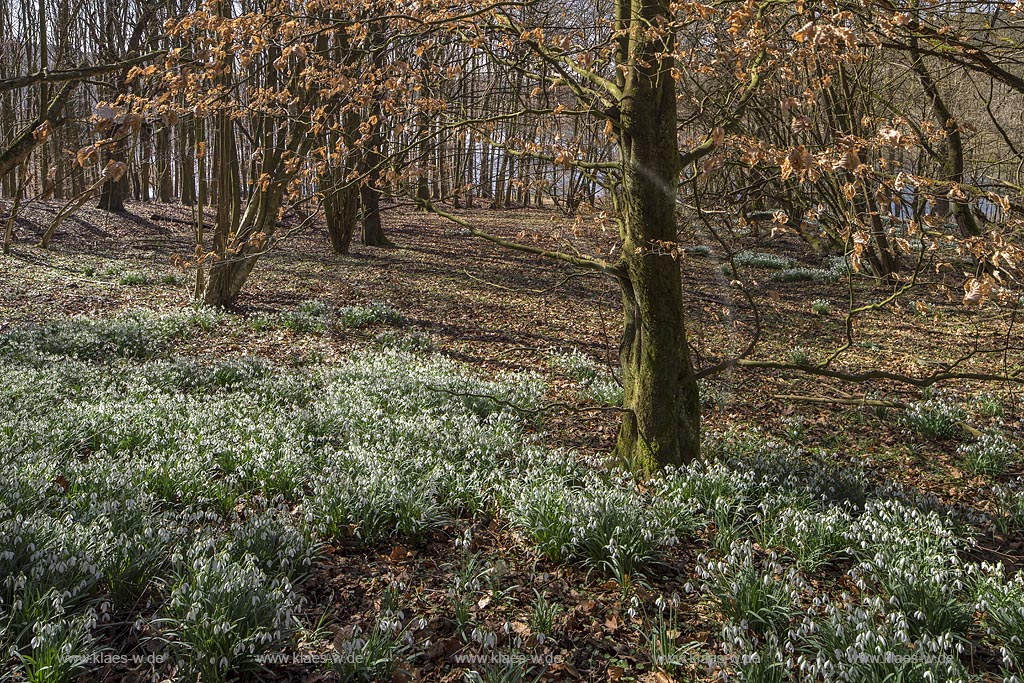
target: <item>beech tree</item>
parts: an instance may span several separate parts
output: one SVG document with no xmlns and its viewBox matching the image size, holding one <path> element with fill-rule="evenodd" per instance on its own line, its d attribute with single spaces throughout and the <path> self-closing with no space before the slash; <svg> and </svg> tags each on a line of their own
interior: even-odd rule
<svg viewBox="0 0 1024 683">
<path fill-rule="evenodd" d="M 577 141 L 567 137 L 551 145 L 503 143 L 516 156 L 574 168 L 602 183 L 619 235 L 618 247 L 604 259 L 517 244 L 480 230 L 456 216 L 472 233 L 512 248 L 522 249 L 601 271 L 618 282 L 623 306 L 623 333 L 619 353 L 624 394 L 622 420 L 615 448 L 617 458 L 641 474 L 699 457 L 701 416 L 697 380 L 689 347 L 679 261 L 679 188 L 684 168 L 693 181 L 724 140 L 742 119 L 769 60 L 765 39 L 748 40 L 767 30 L 784 31 L 784 23 L 767 21 L 771 3 L 727 3 L 725 10 L 696 3 L 673 3 L 666 0 L 620 0 L 611 7 L 570 8 L 539 17 L 529 5 L 518 14 L 504 8 L 465 29 L 492 59 L 539 81 L 534 105 L 512 115 L 543 112 L 554 119 L 582 119 L 602 131 L 617 151 L 610 160 L 594 161 L 581 157 Z M 688 94 L 676 90 L 685 69 L 693 75 L 727 53 L 734 61 L 714 95 L 722 97 L 722 108 L 680 134 L 681 101 L 688 106 Z M 528 48 L 533 58 L 524 66 L 507 57 L 516 41 Z M 489 127 L 477 125 L 486 135 Z"/>
<path fill-rule="evenodd" d="M 407 163 L 410 154 L 449 133 L 463 172 L 483 165 L 477 149 L 501 149 L 520 168 L 521 186 L 539 202 L 547 184 L 545 169 L 572 168 L 602 187 L 620 238 L 615 253 L 597 258 L 514 243 L 468 226 L 474 235 L 606 273 L 620 285 L 624 333 L 619 350 L 625 401 L 615 454 L 640 473 L 694 459 L 700 452 L 700 407 L 695 373 L 688 344 L 678 245 L 679 186 L 683 178 L 700 192 L 699 178 L 717 168 L 725 139 L 737 129 L 767 70 L 784 57 L 783 44 L 797 27 L 791 11 L 772 2 L 730 2 L 717 7 L 660 0 L 620 0 L 612 6 L 550 7 L 534 3 L 502 4 L 482 8 L 423 5 L 417 10 L 380 3 L 371 9 L 338 1 L 301 12 L 285 1 L 232 17 L 216 3 L 173 23 L 169 33 L 185 45 L 168 57 L 164 95 L 153 102 L 135 103 L 148 117 L 175 106 L 183 94 L 184 108 L 207 114 L 218 133 L 213 145 L 220 207 L 211 250 L 198 226 L 196 252 L 210 279 L 199 288 L 208 305 L 231 305 L 284 215 L 287 201 L 302 202 L 303 192 L 331 179 L 317 194 L 332 216 L 345 216 L 336 204 L 341 188 L 357 183 L 363 211 L 365 241 L 373 245 L 380 238 L 376 206 L 382 186 L 411 189 L 423 206 L 465 223 L 422 197 L 423 163 Z M 465 107 L 440 106 L 414 94 L 464 72 L 474 79 L 497 75 L 536 86 L 531 94 L 495 113 L 489 97 Z M 234 143 L 231 123 L 244 108 L 277 121 L 277 134 L 253 148 L 263 167 L 240 215 L 225 208 L 238 195 L 230 151 Z M 231 74 L 256 62 L 290 74 L 286 81 L 243 91 Z M 438 62 L 413 68 L 442 39 L 465 57 L 442 69 Z M 457 179 L 448 191 L 470 205 L 475 185 Z M 594 160 L 592 150 L 595 128 L 616 153 Z M 526 135 L 508 134 L 497 125 L 504 121 L 524 121 Z M 696 102 L 708 98 L 720 104 L 711 115 L 698 109 Z M 335 169 L 340 162 L 353 170 L 340 179 Z M 343 251 L 347 242 L 342 229 L 334 249 Z M 197 157 L 206 157 L 205 141 L 197 141 Z M 434 127 L 423 125 L 424 115 L 434 119 Z M 681 115 L 691 117 L 680 134 Z"/>
<path fill-rule="evenodd" d="M 782 362 L 752 359 L 760 320 L 751 312 L 753 333 L 736 353 L 714 348 L 696 364 L 688 327 L 681 232 L 710 231 L 728 260 L 735 250 L 724 232 L 764 223 L 774 232 L 794 232 L 873 278 L 887 302 L 911 288 L 924 270 L 928 245 L 955 222 L 964 249 L 986 265 L 966 285 L 987 293 L 1014 252 L 975 215 L 984 202 L 1005 214 L 1023 192 L 1021 178 L 986 180 L 965 115 L 985 114 L 949 86 L 949 77 L 1024 93 L 1016 68 L 1019 8 L 1009 3 L 836 2 L 829 0 L 729 0 L 713 3 L 660 0 L 595 0 L 470 3 L 328 0 L 271 0 L 263 2 L 209 0 L 180 14 L 174 6 L 133 15 L 122 41 L 148 56 L 112 59 L 102 72 L 51 60 L 52 69 L 4 76 L 3 87 L 49 87 L 49 104 L 37 113 L 58 120 L 64 83 L 108 74 L 113 86 L 100 110 L 110 115 L 79 152 L 80 193 L 98 186 L 128 191 L 129 178 L 139 199 L 178 197 L 194 211 L 195 250 L 183 260 L 197 271 L 195 298 L 214 306 L 233 306 L 262 255 L 293 231 L 323 218 L 332 251 L 348 252 L 360 218 L 364 245 L 386 244 L 381 215 L 393 198 L 456 221 L 475 237 L 601 273 L 617 283 L 622 300 L 621 378 L 625 395 L 615 455 L 639 473 L 690 461 L 700 454 L 699 378 L 736 366 L 790 368 Z M 483 231 L 463 209 L 547 204 L 572 221 L 613 229 L 613 247 L 602 250 L 560 234 L 513 238 Z M 987 111 L 993 147 L 1019 161 L 1022 146 L 1003 111 Z M 43 120 L 32 117 L 9 168 L 46 167 L 33 153 Z M 804 372 L 843 374 L 831 365 L 853 344 L 853 319 L 879 301 L 856 306 L 851 302 L 846 338 L 833 355 Z M 203 210 L 215 206 L 212 224 Z"/>
</svg>

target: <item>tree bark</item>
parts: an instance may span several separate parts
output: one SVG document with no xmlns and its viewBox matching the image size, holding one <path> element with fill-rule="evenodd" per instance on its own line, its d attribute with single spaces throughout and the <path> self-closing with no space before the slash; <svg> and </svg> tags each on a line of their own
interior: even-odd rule
<svg viewBox="0 0 1024 683">
<path fill-rule="evenodd" d="M 25 179 L 18 179 L 22 181 L 18 184 L 11 208 L 5 225 L 2 249 L 4 255 L 9 254 L 13 238 L 13 232 L 16 219 L 24 191 L 24 187 L 26 183 Z M 21 175 L 26 176 L 24 164 L 21 167 Z"/>
<path fill-rule="evenodd" d="M 98 208 L 113 212 L 124 212 L 124 198 L 127 189 L 128 173 L 111 174 L 104 184 L 101 193 Z M 127 154 L 126 150 L 127 142 L 126 136 L 120 134 L 121 124 L 115 124 L 111 136 L 115 141 L 108 146 L 104 148 L 103 156 L 104 166 L 108 166 L 113 163 L 127 163 Z M 128 41 L 128 52 L 133 53 L 138 51 L 147 25 L 154 15 L 147 12 L 143 12 L 134 27 Z M 131 86 L 125 86 L 129 68 L 125 66 L 115 81 L 118 94 L 131 91 Z"/>
<path fill-rule="evenodd" d="M 157 165 L 156 176 L 156 192 L 157 200 L 163 203 L 171 202 L 173 195 L 173 191 L 171 167 L 171 147 L 170 128 L 165 124 L 158 130 L 156 140 L 156 161 Z"/>
<path fill-rule="evenodd" d="M 216 171 L 215 182 L 217 198 L 217 220 L 214 237 L 214 249 L 218 252 L 224 248 L 231 236 L 237 229 L 241 212 L 241 183 L 239 162 L 233 122 L 227 114 L 218 114 L 217 119 L 217 130 L 215 154 L 215 165 Z"/>
<path fill-rule="evenodd" d="M 233 306 L 259 257 L 268 247 L 268 242 L 273 235 L 288 186 L 298 171 L 299 164 L 289 170 L 289 161 L 306 156 L 316 136 L 310 136 L 308 124 L 296 123 L 283 149 L 268 151 L 263 170 L 270 179 L 264 186 L 257 186 L 249 197 L 234 233 L 223 249 L 215 252 L 217 260 L 212 263 L 205 282 L 197 281 L 204 286 L 198 296 L 207 305 L 218 308 Z"/>
<path fill-rule="evenodd" d="M 333 190 L 326 198 L 324 204 L 326 224 L 333 252 L 337 254 L 348 254 L 358 217 L 359 203 L 359 189 L 353 183 Z"/>
<path fill-rule="evenodd" d="M 360 188 L 360 202 L 362 209 L 362 241 L 365 246 L 386 246 L 390 244 L 383 231 L 380 213 L 380 199 L 382 192 L 380 188 L 381 166 L 384 159 L 382 148 L 384 144 L 383 123 L 385 116 L 379 99 L 380 95 L 376 95 L 368 107 L 368 115 L 377 120 L 373 124 L 366 144 L 360 155 L 360 161 L 365 179 Z M 375 70 L 379 72 L 384 68 L 386 55 L 384 47 L 387 43 L 383 33 L 383 26 L 378 23 L 372 29 L 372 42 L 373 50 L 372 63 Z"/>
<path fill-rule="evenodd" d="M 240 222 L 238 236 L 232 241 L 235 248 L 226 248 L 223 253 L 218 255 L 220 260 L 212 265 L 205 283 L 205 287 L 202 298 L 206 305 L 217 308 L 233 306 L 256 262 L 259 254 L 258 249 L 250 248 L 247 244 L 248 238 L 260 232 L 270 235 L 272 231 L 283 196 L 285 183 L 273 182 L 267 190 L 257 190 L 252 197 Z"/>
<path fill-rule="evenodd" d="M 416 196 L 421 205 L 421 210 L 426 210 L 425 205 L 430 202 L 431 198 L 429 171 L 431 152 L 429 138 L 430 127 L 428 117 L 424 114 L 419 117 L 418 133 L 419 137 L 418 150 L 418 171 L 416 179 Z"/>
<path fill-rule="evenodd" d="M 152 199 L 151 192 L 153 181 L 153 133 L 151 124 L 144 122 L 140 128 L 139 143 L 140 162 L 139 169 L 139 199 L 147 203 Z"/>
<path fill-rule="evenodd" d="M 943 178 L 959 185 L 964 184 L 965 176 L 964 147 L 959 121 L 955 118 L 942 96 L 936 83 L 928 69 L 919 50 L 918 40 L 915 36 L 910 43 L 914 70 L 931 105 L 936 121 L 947 134 L 942 147 L 943 152 L 941 161 Z M 968 237 L 981 235 L 983 231 L 975 218 L 967 201 L 959 200 L 949 200 L 943 197 L 939 200 L 949 208 L 943 211 L 950 210 L 963 236 Z"/>
<path fill-rule="evenodd" d="M 659 25 L 669 14 L 669 0 L 619 0 L 617 16 L 621 26 L 642 25 L 645 30 L 622 33 L 618 53 L 619 65 L 630 65 L 623 75 L 618 117 L 620 154 L 624 166 L 619 226 L 623 243 L 620 281 L 624 311 L 624 334 L 620 348 L 625 410 L 614 453 L 635 472 L 646 474 L 665 466 L 682 465 L 700 456 L 700 402 L 687 342 L 679 264 L 660 244 L 677 242 L 676 197 L 681 162 L 676 137 L 676 100 L 670 35 L 649 35 L 646 27 Z"/>
<path fill-rule="evenodd" d="M 103 185 L 97 208 L 112 212 L 125 212 L 124 199 L 127 189 L 128 177 L 127 173 L 114 174 Z M 119 137 L 119 126 L 115 126 L 112 136 L 116 140 L 105 148 L 102 156 L 105 167 L 112 164 L 125 163 L 126 157 L 123 138 Z"/>
<path fill-rule="evenodd" d="M 390 244 L 384 234 L 380 214 L 380 190 L 368 182 L 360 188 L 360 203 L 362 207 L 362 243 L 367 246 L 385 246 Z"/>
<path fill-rule="evenodd" d="M 198 123 L 192 118 L 182 121 L 178 124 L 177 147 L 179 160 L 177 165 L 179 180 L 178 178 L 179 198 L 181 203 L 187 206 L 192 206 L 197 202 L 196 177 L 196 159 L 195 155 L 196 145 L 195 135 L 197 128 L 202 123 Z"/>
<path fill-rule="evenodd" d="M 44 73 L 48 70 L 49 60 L 49 50 L 47 34 L 47 21 L 45 0 L 37 0 L 38 12 L 39 50 L 39 71 Z M 39 163 L 39 177 L 41 193 L 45 197 L 48 193 L 49 179 L 49 165 L 48 142 L 44 139 L 40 144 L 38 157 Z M 49 92 L 48 85 L 45 81 L 40 83 L 39 98 L 39 108 L 41 112 L 46 110 L 49 100 Z"/>
<path fill-rule="evenodd" d="M 380 148 L 383 143 L 383 138 L 380 128 L 381 114 L 377 106 L 371 106 L 370 111 L 376 114 L 378 121 L 374 126 L 365 148 L 360 153 L 360 168 L 365 178 L 359 189 L 362 212 L 362 241 L 365 246 L 385 246 L 390 244 L 383 231 L 380 213 L 380 198 L 382 193 L 379 187 L 380 179 L 380 167 L 383 157 Z"/>
</svg>

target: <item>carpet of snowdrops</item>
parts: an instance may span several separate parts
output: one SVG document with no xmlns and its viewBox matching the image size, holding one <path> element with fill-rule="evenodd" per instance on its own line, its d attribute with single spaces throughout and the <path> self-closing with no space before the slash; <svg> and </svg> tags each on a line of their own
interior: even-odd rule
<svg viewBox="0 0 1024 683">
<path fill-rule="evenodd" d="M 849 458 L 799 448 L 754 432 L 708 435 L 709 461 L 644 482 L 546 445 L 538 420 L 545 398 L 544 374 L 479 375 L 397 331 L 337 362 L 290 366 L 242 356 L 215 359 L 174 354 L 178 341 L 216 331 L 224 316 L 200 309 L 171 314 L 133 311 L 110 318 L 72 318 L 0 331 L 0 469 L 0 680 L 66 681 L 103 669 L 181 680 L 221 681 L 272 673 L 276 655 L 301 652 L 336 680 L 381 680 L 417 662 L 429 648 L 420 617 L 404 606 L 401 585 L 386 590 L 375 626 L 333 639 L 307 617 L 304 584 L 336 545 L 414 544 L 481 515 L 497 518 L 540 563 L 573 565 L 621 586 L 634 653 L 627 676 L 658 675 L 755 681 L 1020 681 L 1024 664 L 1024 580 L 1001 566 L 969 559 L 973 537 L 994 525 L 1019 534 L 1024 515 L 1020 482 L 996 490 L 1002 507 L 985 519 L 898 486 L 874 481 Z M 456 601 L 450 611 L 468 650 L 514 653 L 556 636 L 566 617 L 552 597 L 538 591 L 529 615 L 532 639 L 491 638 Z M 316 335 L 332 324 L 372 325 L 400 320 L 393 309 L 346 310 L 308 304 L 292 314 L 256 322 Z M 469 681 L 533 681 L 552 671 L 546 662 L 508 655 L 454 667 Z M 549 369 L 578 379 L 581 395 L 599 403 L 618 400 L 615 382 L 577 352 L 553 353 Z M 681 591 L 658 593 L 670 557 L 701 539 Z M 938 429 L 956 417 L 939 398 L 906 414 L 907 428 Z M 964 445 L 964 458 L 1016 458 L 1013 440 L 994 434 Z M 702 605 L 718 629 L 709 642 L 694 641 L 681 606 Z M 478 588 L 477 556 L 464 554 L 466 564 L 450 595 L 461 600 Z"/>
</svg>

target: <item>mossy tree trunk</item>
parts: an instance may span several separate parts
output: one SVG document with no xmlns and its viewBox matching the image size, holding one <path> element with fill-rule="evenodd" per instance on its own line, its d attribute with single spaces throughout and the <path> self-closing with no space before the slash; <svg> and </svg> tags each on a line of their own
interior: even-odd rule
<svg viewBox="0 0 1024 683">
<path fill-rule="evenodd" d="M 265 246 L 265 241 L 271 239 L 278 213 L 281 206 L 287 180 L 272 182 L 268 188 L 257 190 L 251 197 L 241 218 L 237 233 L 222 253 L 218 254 L 219 260 L 211 265 L 202 295 L 202 300 L 206 305 L 218 308 L 234 305 L 235 302 Z"/>
<path fill-rule="evenodd" d="M 619 216 L 623 247 L 620 279 L 625 319 L 620 355 L 624 392 L 623 417 L 615 449 L 616 455 L 638 473 L 649 473 L 664 466 L 684 464 L 700 455 L 700 404 L 687 341 L 679 264 L 669 247 L 677 242 L 676 197 L 681 161 L 676 135 L 677 118 L 675 84 L 671 74 L 672 37 L 667 32 L 659 35 L 645 28 L 659 25 L 670 16 L 668 0 L 618 0 L 618 20 L 621 27 L 643 26 L 643 31 L 622 31 L 618 49 L 620 69 L 620 93 L 617 116 L 623 177 Z"/>
<path fill-rule="evenodd" d="M 208 275 L 199 298 L 207 305 L 215 307 L 233 306 L 258 259 L 268 248 L 275 231 L 287 190 L 300 165 L 291 162 L 306 155 L 311 147 L 314 136 L 308 135 L 308 125 L 299 122 L 293 129 L 284 148 L 270 151 L 265 160 L 264 170 L 270 180 L 254 189 L 236 223 L 236 228 L 228 237 L 222 247 L 215 252 L 217 258 L 210 266 Z"/>
<path fill-rule="evenodd" d="M 217 158 L 219 162 L 218 221 L 213 245 L 215 258 L 209 263 L 208 278 L 199 281 L 203 286 L 196 296 L 207 305 L 220 308 L 234 305 L 256 262 L 270 247 L 290 185 L 303 166 L 296 160 L 305 159 L 316 139 L 310 132 L 309 121 L 293 121 L 284 145 L 266 149 L 261 169 L 267 180 L 256 185 L 242 210 L 240 198 L 240 172 L 233 125 L 228 117 L 218 118 L 217 130 L 219 135 Z M 288 87 L 298 92 L 298 69 L 292 75 Z M 230 228 L 224 232 L 222 225 Z"/>
</svg>

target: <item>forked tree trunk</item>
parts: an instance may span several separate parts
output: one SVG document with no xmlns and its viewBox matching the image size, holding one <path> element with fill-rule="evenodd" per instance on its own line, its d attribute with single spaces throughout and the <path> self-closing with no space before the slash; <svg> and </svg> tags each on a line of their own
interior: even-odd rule
<svg viewBox="0 0 1024 683">
<path fill-rule="evenodd" d="M 233 120 L 225 113 L 219 113 L 215 119 L 215 143 L 213 165 L 214 176 L 212 185 L 215 191 L 217 212 L 213 238 L 213 251 L 223 259 L 211 266 L 204 296 L 208 305 L 219 307 L 233 304 L 257 259 L 243 257 L 245 242 L 240 243 L 243 249 L 237 249 L 238 243 L 231 245 L 241 230 L 241 182 L 239 158 Z M 276 218 L 276 206 L 269 206 L 273 202 L 281 200 L 263 196 L 256 205 L 247 208 L 253 209 L 252 221 L 246 227 L 251 235 L 261 230 L 268 220 L 267 210 L 272 208 L 269 218 L 271 225 Z M 218 5 L 219 14 L 227 18 L 231 17 L 230 6 L 220 1 Z M 230 76 L 225 75 L 220 79 L 223 86 L 230 87 Z"/>
<path fill-rule="evenodd" d="M 237 253 L 232 253 L 234 249 L 227 250 L 221 261 L 213 264 L 210 268 L 203 293 L 203 301 L 206 305 L 217 308 L 221 308 L 233 305 L 258 259 L 260 249 L 249 249 L 246 245 L 247 238 L 259 232 L 269 235 L 272 231 L 283 196 L 283 186 L 279 183 L 272 183 L 271 188 L 265 191 L 257 190 L 251 198 L 241 219 L 238 231 L 238 236 L 232 243 L 238 246 Z"/>
<path fill-rule="evenodd" d="M 315 137 L 308 134 L 308 126 L 300 123 L 293 128 L 283 149 L 269 151 L 262 170 L 271 178 L 265 186 L 257 186 L 249 197 L 244 209 L 236 224 L 237 228 L 222 249 L 215 252 L 218 259 L 211 264 L 206 279 L 198 278 L 197 297 L 207 305 L 218 308 L 233 306 L 258 259 L 265 250 L 276 229 L 278 217 L 288 187 L 298 171 L 299 165 L 290 165 L 290 160 L 306 157 Z"/>
<path fill-rule="evenodd" d="M 647 474 L 663 466 L 684 464 L 698 457 L 700 449 L 700 402 L 687 342 L 679 263 L 659 245 L 677 242 L 676 197 L 681 159 L 677 148 L 675 83 L 671 75 L 671 37 L 652 38 L 643 31 L 623 32 L 617 60 L 631 67 L 623 77 L 623 95 L 619 104 L 619 146 L 624 169 L 620 226 L 623 248 L 621 285 L 625 318 L 620 354 L 624 391 L 624 413 L 614 453 L 634 471 Z M 669 0 L 619 0 L 619 25 L 656 25 L 669 15 Z"/>
</svg>

